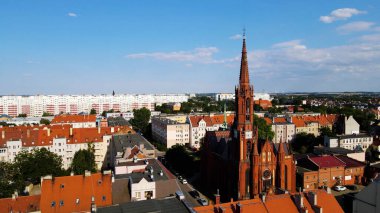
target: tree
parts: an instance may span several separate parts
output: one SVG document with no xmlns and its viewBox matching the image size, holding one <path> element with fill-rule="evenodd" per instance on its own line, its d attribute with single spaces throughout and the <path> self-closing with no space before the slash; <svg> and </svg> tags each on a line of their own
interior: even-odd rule
<svg viewBox="0 0 380 213">
<path fill-rule="evenodd" d="M 319 130 L 320 134 L 317 138 L 318 144 L 323 145 L 324 143 L 324 138 L 325 136 L 330 137 L 336 136 L 335 135 L 331 129 L 327 127 L 321 127 Z"/>
<path fill-rule="evenodd" d="M 27 117 L 27 114 L 23 113 L 22 113 L 17 116 L 19 117 Z"/>
<path fill-rule="evenodd" d="M 196 162 L 194 158 L 186 150 L 185 146 L 177 144 L 173 146 L 167 151 L 165 156 L 167 160 L 174 169 L 181 173 L 188 175 L 192 175 L 196 172 L 199 171 L 199 166 Z"/>
<path fill-rule="evenodd" d="M 71 167 L 71 171 L 78 175 L 80 174 L 84 174 L 87 169 L 87 171 L 96 172 L 96 167 L 95 158 L 94 151 L 95 153 L 94 146 L 91 142 L 89 145 L 88 143 L 88 148 L 85 150 L 80 150 L 75 153 L 74 156 Z"/>
<path fill-rule="evenodd" d="M 97 112 L 93 107 L 90 111 L 90 115 L 96 115 L 97 113 Z"/>
<path fill-rule="evenodd" d="M 0 162 L 0 198 L 4 198 L 11 197 L 12 195 L 15 191 L 20 192 L 22 191 L 24 186 L 23 183 L 22 178 L 19 171 L 18 171 L 17 167 L 14 166 L 14 164 L 6 162 Z"/>
<path fill-rule="evenodd" d="M 50 120 L 43 118 L 41 118 L 40 123 L 40 124 L 49 125 L 50 124 Z"/>
<path fill-rule="evenodd" d="M 42 117 L 53 116 L 53 114 L 47 112 L 43 112 L 43 113 Z"/>
<path fill-rule="evenodd" d="M 55 176 L 59 176 L 64 175 L 64 171 L 62 169 L 62 158 L 56 154 L 49 151 L 45 148 L 35 149 L 29 152 L 25 150 L 16 155 L 14 164 L 20 173 L 23 181 L 29 181 L 35 183 L 39 183 L 42 176 L 51 175 Z"/>
<path fill-rule="evenodd" d="M 133 128 L 141 132 L 146 133 L 150 118 L 151 113 L 146 107 L 139 109 L 135 109 L 133 110 L 134 114 L 134 118 L 130 120 L 131 125 L 132 123 Z"/>
<path fill-rule="evenodd" d="M 270 140 L 272 140 L 274 137 L 274 133 L 271 128 L 271 126 L 266 123 L 265 119 L 261 118 L 260 118 L 256 115 L 254 115 L 254 120 L 253 125 L 257 127 L 258 129 L 258 131 L 259 139 L 263 139 L 264 140 L 268 138 Z"/>
<path fill-rule="evenodd" d="M 308 134 L 304 132 L 303 132 L 296 134 L 296 135 L 291 144 L 291 147 L 293 150 L 294 151 L 302 154 L 309 153 L 313 152 L 315 144 L 316 145 L 318 145 L 318 142 L 313 134 Z"/>
</svg>

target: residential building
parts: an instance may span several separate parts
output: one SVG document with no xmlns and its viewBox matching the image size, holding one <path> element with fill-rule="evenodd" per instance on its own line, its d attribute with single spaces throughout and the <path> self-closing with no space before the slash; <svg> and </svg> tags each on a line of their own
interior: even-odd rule
<svg viewBox="0 0 380 213">
<path fill-rule="evenodd" d="M 41 212 L 89 212 L 99 207 L 112 205 L 112 192 L 111 171 L 105 171 L 101 173 L 90 174 L 87 170 L 84 175 L 67 176 L 59 177 L 46 176 L 41 179 L 41 199 L 40 204 Z"/>
<path fill-rule="evenodd" d="M 215 100 L 219 101 L 226 100 L 235 100 L 235 94 L 233 93 L 219 93 L 215 94 Z M 255 93 L 254 96 L 254 100 L 271 100 L 270 94 L 268 93 Z"/>
<path fill-rule="evenodd" d="M 176 177 L 171 174 L 158 160 L 154 159 L 147 159 L 141 160 L 135 159 L 131 161 L 119 163 L 115 166 L 115 184 L 118 184 L 121 189 L 116 189 L 114 196 L 116 197 L 120 197 L 115 203 L 119 203 L 131 201 L 138 201 L 150 199 L 163 198 L 175 193 L 176 190 L 178 190 L 178 186 L 176 183 Z"/>
<path fill-rule="evenodd" d="M 364 169 L 365 165 L 364 163 L 350 158 L 346 156 L 326 156 L 320 156 L 308 157 L 302 158 L 297 160 L 297 181 L 304 190 L 309 190 L 316 189 L 322 186 L 332 187 L 336 185 L 356 184 L 360 184 L 362 182 L 362 178 L 364 174 Z"/>
<path fill-rule="evenodd" d="M 109 164 L 107 157 L 108 148 L 113 134 L 128 127 L 82 128 L 72 128 L 72 125 L 68 124 L 62 124 L 60 125 L 51 125 L 47 126 L 43 125 L 35 126 L 27 126 L 5 127 L 0 128 L 1 135 L 0 142 L 0 160 L 10 162 L 12 162 L 18 153 L 23 150 L 30 151 L 35 148 L 44 148 L 62 157 L 64 170 L 65 169 L 69 168 L 75 153 L 76 152 L 82 149 L 87 149 L 90 143 L 93 145 L 95 152 L 95 162 L 99 170 L 105 165 Z"/>
<path fill-rule="evenodd" d="M 179 103 L 188 101 L 190 95 L 186 94 L 120 94 L 116 95 L 47 95 L 25 96 L 0 96 L 0 114 L 6 114 L 15 118 L 19 114 L 27 114 L 27 116 L 42 116 L 43 112 L 47 112 L 54 115 L 57 115 L 61 113 L 78 114 L 82 112 L 89 113 L 91 109 L 95 109 L 98 114 L 113 109 L 116 113 L 117 111 L 124 112 L 133 111 L 133 109 L 139 109 L 144 107 L 152 111 L 154 110 L 156 104 L 160 105 L 164 103 L 178 102 Z"/>
<path fill-rule="evenodd" d="M 169 119 L 165 117 L 153 117 L 152 120 L 152 133 L 153 139 L 158 141 L 163 144 L 168 148 L 170 148 L 176 144 L 180 144 L 184 145 L 189 144 L 189 124 L 185 123 L 181 123 L 177 121 Z"/>
<path fill-rule="evenodd" d="M 271 128 L 274 133 L 273 143 L 279 143 L 280 141 L 285 142 L 287 143 L 292 141 L 295 135 L 296 130 L 294 124 L 290 122 L 284 117 L 275 117 L 271 119 L 267 117 L 265 118 L 264 118 L 268 125 L 271 125 Z"/>
<path fill-rule="evenodd" d="M 331 148 L 335 147 L 339 147 L 351 150 L 366 150 L 373 142 L 373 137 L 367 134 L 353 134 L 351 135 L 338 135 L 335 137 L 329 137 L 325 136 L 324 139 L 324 145 Z"/>
<path fill-rule="evenodd" d="M 22 196 L 18 196 L 18 194 L 17 193 L 12 196 L 12 198 L 6 198 L 0 199 L 0 212 L 5 213 L 18 212 L 22 213 L 25 212 L 40 212 L 40 199 L 41 195 Z"/>
<path fill-rule="evenodd" d="M 339 147 L 331 147 L 319 146 L 315 146 L 313 150 L 313 153 L 317 155 L 333 155 L 337 156 L 339 155 L 343 155 L 361 162 L 365 162 L 365 152 L 366 151 L 357 149 L 355 150 L 351 150 Z"/>
<path fill-rule="evenodd" d="M 239 85 L 235 87 L 235 116 L 234 123 L 230 129 L 215 131 L 207 131 L 203 148 L 204 150 L 201 157 L 201 184 L 211 193 L 220 190 L 221 199 L 227 201 L 231 199 L 238 200 L 245 200 L 255 198 L 260 194 L 264 192 L 270 194 L 278 189 L 284 191 L 295 192 L 295 162 L 287 144 L 281 142 L 277 144 L 269 141 L 258 141 L 258 128 L 253 126 L 254 110 L 253 86 L 250 85 L 246 43 L 245 37 L 243 43 L 241 62 L 239 80 Z"/>
<path fill-rule="evenodd" d="M 260 106 L 263 110 L 267 110 L 272 107 L 272 104 L 270 100 L 266 100 L 258 99 L 260 100 L 255 100 L 254 104 L 255 102 L 255 106 L 256 105 Z"/>
<path fill-rule="evenodd" d="M 71 124 L 73 128 L 93 128 L 97 126 L 96 123 L 97 118 L 96 115 L 77 115 L 61 114 L 63 115 L 58 115 L 53 118 L 51 122 L 51 125 L 58 125 L 67 124 Z"/>
<path fill-rule="evenodd" d="M 189 115 L 187 121 L 189 125 L 190 131 L 190 147 L 197 149 L 199 149 L 207 131 L 215 131 L 220 129 L 223 128 L 227 129 L 227 128 L 232 126 L 234 118 L 234 114 L 229 114 L 225 116 L 222 114 L 212 114 L 208 115 Z"/>
</svg>

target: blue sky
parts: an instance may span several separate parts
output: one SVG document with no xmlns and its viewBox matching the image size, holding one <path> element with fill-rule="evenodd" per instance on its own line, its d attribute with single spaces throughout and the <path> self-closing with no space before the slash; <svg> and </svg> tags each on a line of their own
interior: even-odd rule
<svg viewBox="0 0 380 213">
<path fill-rule="evenodd" d="M 323 91 L 380 91 L 379 81 L 380 77 L 380 0 L 323 0 L 315 1 L 295 0 L 289 1 L 267 0 L 137 0 L 88 1 L 84 0 L 2 0 L 0 4 L 0 94 L 90 94 L 111 93 L 113 89 L 118 93 L 171 93 L 194 92 L 232 92 L 238 80 L 242 29 L 246 27 L 251 80 L 257 92 Z"/>
</svg>

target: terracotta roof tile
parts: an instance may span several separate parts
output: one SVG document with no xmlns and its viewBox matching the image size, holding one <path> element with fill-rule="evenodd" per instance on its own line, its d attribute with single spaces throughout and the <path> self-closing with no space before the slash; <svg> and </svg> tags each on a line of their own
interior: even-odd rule
<svg viewBox="0 0 380 213">
<path fill-rule="evenodd" d="M 92 197 L 93 197 L 97 207 L 112 205 L 112 190 L 111 175 L 102 175 L 100 172 L 89 176 L 78 175 L 74 176 L 56 177 L 52 180 L 44 179 L 41 184 L 41 208 L 42 212 L 75 212 L 88 211 L 90 210 Z"/>
<path fill-rule="evenodd" d="M 59 116 L 55 116 L 51 122 L 53 124 L 70 123 L 74 123 L 91 122 L 96 122 L 96 115 L 57 115 Z"/>
<path fill-rule="evenodd" d="M 342 166 L 345 167 L 346 165 L 346 164 L 334 156 L 318 156 L 314 157 L 309 157 L 310 160 L 315 164 L 321 168 L 325 168 L 336 167 Z"/>
</svg>

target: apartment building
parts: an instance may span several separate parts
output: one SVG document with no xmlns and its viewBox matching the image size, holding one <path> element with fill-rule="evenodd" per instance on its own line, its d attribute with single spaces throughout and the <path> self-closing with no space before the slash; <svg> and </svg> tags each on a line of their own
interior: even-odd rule
<svg viewBox="0 0 380 213">
<path fill-rule="evenodd" d="M 270 124 L 271 126 L 271 128 L 274 133 L 273 143 L 280 143 L 280 141 L 285 142 L 291 142 L 295 135 L 295 125 L 287 120 L 285 117 L 277 117 L 273 118 L 264 118 L 269 126 Z"/>
<path fill-rule="evenodd" d="M 35 148 L 44 148 L 62 157 L 64 170 L 65 169 L 69 168 L 75 153 L 76 152 L 82 149 L 87 149 L 90 143 L 94 146 L 97 169 L 101 169 L 105 165 L 109 164 L 109 157 L 108 148 L 113 134 L 126 127 L 80 128 L 73 128 L 72 125 L 66 124 L 60 125 L 52 125 L 46 126 L 42 125 L 36 126 L 27 126 L 5 127 L 0 128 L 1 135 L 0 142 L 0 161 L 12 162 L 18 153 L 24 150 L 30 151 Z"/>
<path fill-rule="evenodd" d="M 184 145 L 189 143 L 189 124 L 185 123 L 181 123 L 175 120 L 173 120 L 168 117 L 153 117 L 152 120 L 152 134 L 154 139 L 166 145 L 167 148 L 171 148 L 173 146 L 177 144 L 181 144 Z"/>
<path fill-rule="evenodd" d="M 118 95 L 47 95 L 25 96 L 0 96 L 0 114 L 6 114 L 15 118 L 19 114 L 26 114 L 33 117 L 42 116 L 43 112 L 47 112 L 54 115 L 62 113 L 78 114 L 82 112 L 89 113 L 91 109 L 95 109 L 99 113 L 112 109 L 123 112 L 133 111 L 133 109 L 139 109 L 144 107 L 152 111 L 154 110 L 156 104 L 177 102 L 179 103 L 188 101 L 190 95 L 184 94 L 144 94 L 140 95 L 136 94 L 122 94 Z"/>
</svg>

